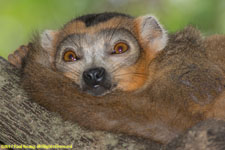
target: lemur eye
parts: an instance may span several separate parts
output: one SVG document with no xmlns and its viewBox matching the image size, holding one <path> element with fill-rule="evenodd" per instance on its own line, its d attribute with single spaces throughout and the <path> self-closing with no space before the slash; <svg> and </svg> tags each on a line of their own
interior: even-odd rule
<svg viewBox="0 0 225 150">
<path fill-rule="evenodd" d="M 64 54 L 63 59 L 65 62 L 70 62 L 78 60 L 78 58 L 75 52 L 70 50 L 68 52 L 67 50 Z"/>
<path fill-rule="evenodd" d="M 126 52 L 129 48 L 129 47 L 126 43 L 122 42 L 118 42 L 120 43 L 117 43 L 114 47 L 112 54 L 120 54 Z"/>
</svg>

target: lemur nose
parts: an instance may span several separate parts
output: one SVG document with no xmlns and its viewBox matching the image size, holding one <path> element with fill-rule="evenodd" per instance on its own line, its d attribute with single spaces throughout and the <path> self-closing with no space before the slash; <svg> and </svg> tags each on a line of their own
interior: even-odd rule
<svg viewBox="0 0 225 150">
<path fill-rule="evenodd" d="M 97 86 L 103 82 L 105 78 L 105 69 L 101 67 L 97 67 L 99 68 L 92 68 L 87 70 L 83 72 L 83 79 L 86 84 L 90 86 L 96 87 Z"/>
</svg>

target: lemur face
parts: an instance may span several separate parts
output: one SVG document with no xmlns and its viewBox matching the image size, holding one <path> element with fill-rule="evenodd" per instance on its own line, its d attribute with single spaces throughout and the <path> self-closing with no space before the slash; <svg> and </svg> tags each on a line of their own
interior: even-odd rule
<svg viewBox="0 0 225 150">
<path fill-rule="evenodd" d="M 131 91 L 135 90 L 146 82 L 148 78 L 148 74 L 149 70 L 148 65 L 153 58 L 155 53 L 164 48 L 167 39 L 164 31 L 154 17 L 146 16 L 137 18 L 133 18 L 124 14 L 120 14 L 104 13 L 106 14 L 89 15 L 80 17 L 66 24 L 62 30 L 58 31 L 47 31 L 42 34 L 42 47 L 49 53 L 49 57 L 53 56 L 55 57 L 50 58 L 56 70 L 72 80 L 75 84 L 79 85 L 81 91 L 96 96 L 104 95 L 114 90 Z"/>
<path fill-rule="evenodd" d="M 56 64 L 56 68 L 66 74 L 64 75 L 70 78 L 80 86 L 82 90 L 86 91 L 91 94 L 95 95 L 99 95 L 104 94 L 116 88 L 119 82 L 120 78 L 119 79 L 120 74 L 118 71 L 122 68 L 131 66 L 136 62 L 140 54 L 141 49 L 137 41 L 130 31 L 124 28 L 118 29 L 105 29 L 98 32 L 92 34 L 86 33 L 73 34 L 67 37 L 61 42 L 57 51 Z"/>
</svg>

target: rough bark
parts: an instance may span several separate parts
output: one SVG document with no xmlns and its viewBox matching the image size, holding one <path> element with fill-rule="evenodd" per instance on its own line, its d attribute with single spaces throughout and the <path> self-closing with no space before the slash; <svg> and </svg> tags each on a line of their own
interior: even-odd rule
<svg viewBox="0 0 225 150">
<path fill-rule="evenodd" d="M 38 150 L 37 145 L 43 144 L 48 145 L 72 145 L 73 150 L 79 149 L 80 150 L 130 150 L 204 150 L 225 150 L 225 122 L 223 121 L 208 120 L 197 125 L 182 135 L 173 140 L 172 142 L 165 146 L 139 138 L 126 136 L 121 134 L 115 134 L 99 131 L 91 131 L 84 129 L 73 123 L 63 121 L 59 115 L 48 111 L 44 108 L 33 102 L 26 96 L 26 94 L 20 86 L 19 81 L 20 72 L 8 63 L 7 61 L 0 57 L 0 141 L 7 145 L 13 145 L 17 146 L 26 145 L 34 145 Z M 58 150 L 62 148 L 54 148 Z M 0 150 L 1 150 L 1 142 L 0 144 Z"/>
</svg>

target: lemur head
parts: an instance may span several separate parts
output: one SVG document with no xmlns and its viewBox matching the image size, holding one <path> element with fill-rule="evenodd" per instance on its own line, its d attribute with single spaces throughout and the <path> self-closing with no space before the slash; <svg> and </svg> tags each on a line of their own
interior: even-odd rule
<svg viewBox="0 0 225 150">
<path fill-rule="evenodd" d="M 44 31 L 39 40 L 42 51 L 48 54 L 46 60 L 36 57 L 38 62 L 58 72 L 69 78 L 80 87 L 81 91 L 86 92 L 94 96 L 98 96 L 106 94 L 114 90 L 129 91 L 135 91 L 144 85 L 149 77 L 149 65 L 156 54 L 166 46 L 167 42 L 167 34 L 155 17 L 147 15 L 135 18 L 124 14 L 116 13 L 101 13 L 99 14 L 92 14 L 79 17 L 66 24 L 62 29 L 56 31 L 48 30 Z M 39 57 L 44 56 L 40 54 Z"/>
</svg>

